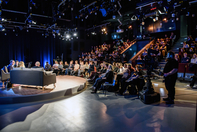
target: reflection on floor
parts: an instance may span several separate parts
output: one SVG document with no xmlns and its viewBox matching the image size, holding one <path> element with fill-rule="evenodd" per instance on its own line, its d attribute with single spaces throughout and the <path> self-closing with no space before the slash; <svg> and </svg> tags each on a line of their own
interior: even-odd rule
<svg viewBox="0 0 197 132">
<path fill-rule="evenodd" d="M 52 89 L 48 89 L 42 90 L 41 86 L 39 89 L 36 87 L 35 87 L 31 86 L 33 87 L 25 86 L 16 85 L 12 88 L 0 88 L 0 97 L 11 97 L 23 95 L 31 95 L 40 94 L 49 93 L 53 90 Z"/>
<path fill-rule="evenodd" d="M 158 103 L 147 105 L 143 104 L 136 96 L 116 96 L 112 93 L 107 92 L 106 96 L 101 92 L 97 94 L 90 94 L 91 90 L 89 89 L 77 95 L 64 99 L 51 102 L 28 104 L 2 105 L 0 107 L 0 120 L 4 122 L 0 124 L 0 129 L 4 132 L 17 132 L 21 131 L 30 132 L 43 132 L 47 131 L 54 132 L 74 132 L 72 131 L 89 132 L 102 131 L 107 132 L 111 131 L 116 132 L 124 131 L 129 132 L 176 132 L 194 132 L 195 127 L 196 109 L 197 90 L 195 89 L 188 88 L 188 83 L 181 83 L 177 81 L 176 88 L 176 97 L 174 105 L 167 105 L 162 101 Z M 166 92 L 167 93 L 161 80 L 153 80 L 153 84 L 155 88 L 155 91 L 160 92 L 162 97 L 166 96 Z"/>
</svg>

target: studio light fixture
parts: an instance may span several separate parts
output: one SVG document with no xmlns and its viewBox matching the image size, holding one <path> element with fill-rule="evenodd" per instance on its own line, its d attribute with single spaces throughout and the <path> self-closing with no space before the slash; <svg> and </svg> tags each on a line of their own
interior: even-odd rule
<svg viewBox="0 0 197 132">
<path fill-rule="evenodd" d="M 67 33 L 66 38 L 69 39 L 70 37 L 69 33 L 68 35 Z"/>
</svg>

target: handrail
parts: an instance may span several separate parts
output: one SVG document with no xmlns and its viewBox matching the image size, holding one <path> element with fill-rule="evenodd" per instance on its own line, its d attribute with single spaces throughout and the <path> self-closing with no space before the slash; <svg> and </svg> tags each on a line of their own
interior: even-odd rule
<svg viewBox="0 0 197 132">
<path fill-rule="evenodd" d="M 150 47 L 150 45 L 155 41 L 153 40 L 150 42 L 145 46 L 134 56 L 130 59 L 131 61 L 132 62 L 136 60 L 138 56 L 142 54 L 145 48 L 146 49 Z"/>
<path fill-rule="evenodd" d="M 135 39 L 131 42 L 132 44 L 122 51 L 121 54 L 123 53 L 133 45 L 135 44 L 137 40 Z"/>
</svg>

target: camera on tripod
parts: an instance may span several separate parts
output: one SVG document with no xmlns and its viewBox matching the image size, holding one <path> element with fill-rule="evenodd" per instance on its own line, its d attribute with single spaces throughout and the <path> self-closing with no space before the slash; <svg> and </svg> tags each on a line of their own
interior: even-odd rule
<svg viewBox="0 0 197 132">
<path fill-rule="evenodd" d="M 156 58 L 151 56 L 152 54 L 156 54 L 156 56 L 159 52 L 155 50 L 149 49 L 148 50 L 148 54 L 147 57 L 146 55 L 144 60 L 136 61 L 136 64 L 140 65 L 144 65 L 144 67 L 147 71 L 145 77 L 144 75 L 144 80 L 145 78 L 146 82 L 145 86 L 144 86 L 142 91 L 139 92 L 139 97 L 143 103 L 148 104 L 160 101 L 160 94 L 154 91 L 154 90 L 151 80 L 151 73 L 153 70 L 153 69 L 157 67 L 157 63 L 155 59 Z"/>
</svg>

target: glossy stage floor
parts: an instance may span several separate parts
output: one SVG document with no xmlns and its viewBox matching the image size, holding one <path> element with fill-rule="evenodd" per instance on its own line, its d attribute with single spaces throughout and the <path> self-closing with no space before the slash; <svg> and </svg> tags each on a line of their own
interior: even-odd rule
<svg viewBox="0 0 197 132">
<path fill-rule="evenodd" d="M 86 86 L 86 79 L 80 77 L 72 76 L 57 76 L 56 79 L 56 87 L 52 84 L 44 88 L 46 89 L 44 90 L 43 91 L 41 87 L 22 85 L 14 84 L 12 88 L 0 88 L 0 104 L 5 104 L 22 103 L 38 101 L 45 100 L 53 99 L 59 97 L 63 97 L 69 95 L 75 94 L 81 90 Z"/>
<path fill-rule="evenodd" d="M 136 96 L 129 95 L 125 96 L 117 96 L 113 93 L 107 92 L 106 96 L 100 91 L 96 94 L 90 94 L 91 90 L 89 88 L 93 85 L 87 84 L 87 89 L 80 93 L 69 97 L 64 97 L 60 99 L 29 103 L 12 104 L 0 105 L 0 130 L 3 132 L 74 132 L 147 132 L 195 132 L 196 108 L 197 90 L 189 88 L 187 83 L 176 82 L 176 95 L 175 104 L 171 105 L 166 105 L 162 100 L 158 103 L 147 105 L 143 104 Z M 153 84 L 156 91 L 160 93 L 161 97 L 166 96 L 167 92 L 164 85 L 161 80 L 153 80 Z"/>
</svg>

